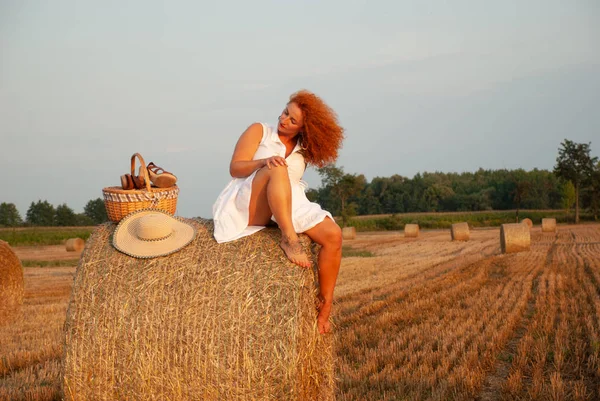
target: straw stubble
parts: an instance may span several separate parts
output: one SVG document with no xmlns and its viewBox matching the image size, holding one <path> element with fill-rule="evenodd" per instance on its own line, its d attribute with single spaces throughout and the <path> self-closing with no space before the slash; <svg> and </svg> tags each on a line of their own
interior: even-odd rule
<svg viewBox="0 0 600 401">
<path fill-rule="evenodd" d="M 187 220 L 198 228 L 198 237 L 183 250 L 169 256 L 144 260 L 131 258 L 114 250 L 109 240 L 116 225 L 108 223 L 99 227 L 89 240 L 76 273 L 66 324 L 66 352 L 63 387 L 66 398 L 108 400 L 120 399 L 145 400 L 185 399 L 194 400 L 242 400 L 253 399 L 276 400 L 333 400 L 334 394 L 332 335 L 319 335 L 316 326 L 316 272 L 310 269 L 303 269 L 288 262 L 278 245 L 280 238 L 279 230 L 269 229 L 230 243 L 217 244 L 213 237 L 212 220 Z M 303 247 L 311 254 L 315 267 L 317 249 L 306 236 L 301 236 Z"/>
</svg>

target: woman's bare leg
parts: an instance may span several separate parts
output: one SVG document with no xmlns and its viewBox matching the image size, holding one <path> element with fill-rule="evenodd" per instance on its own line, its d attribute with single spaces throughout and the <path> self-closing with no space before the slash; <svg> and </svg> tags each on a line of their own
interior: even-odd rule
<svg viewBox="0 0 600 401">
<path fill-rule="evenodd" d="M 252 191 L 249 208 L 249 225 L 266 225 L 270 220 L 272 215 L 276 219 L 282 233 L 282 240 L 280 244 L 289 260 L 298 265 L 304 267 L 310 267 L 311 263 L 303 250 L 293 226 L 291 215 L 291 187 L 287 167 L 283 166 L 270 168 L 262 168 L 256 173 L 252 185 Z"/>
<path fill-rule="evenodd" d="M 328 217 L 317 225 L 305 232 L 313 241 L 321 245 L 321 249 L 318 256 L 320 292 L 320 303 L 319 312 L 317 318 L 317 325 L 320 333 L 323 334 L 330 331 L 330 326 L 329 317 L 332 309 L 334 290 L 341 262 L 342 235 L 340 227 L 331 219 Z"/>
</svg>

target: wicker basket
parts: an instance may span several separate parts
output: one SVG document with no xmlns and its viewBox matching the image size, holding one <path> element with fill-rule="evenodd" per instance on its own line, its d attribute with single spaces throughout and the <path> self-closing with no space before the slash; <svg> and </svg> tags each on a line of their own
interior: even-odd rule
<svg viewBox="0 0 600 401">
<path fill-rule="evenodd" d="M 104 201 L 108 217 L 112 222 L 118 222 L 123 218 L 132 212 L 142 209 L 149 208 L 154 208 L 162 210 L 172 215 L 175 215 L 179 187 L 175 185 L 168 188 L 159 188 L 151 187 L 148 172 L 146 168 L 142 168 L 141 171 L 145 179 L 146 188 L 141 190 L 134 189 L 130 190 L 123 190 L 122 187 L 109 187 L 103 188 Z M 135 159 L 138 158 L 142 167 L 146 166 L 144 159 L 139 153 L 135 153 L 131 158 L 131 175 L 135 175 Z"/>
</svg>

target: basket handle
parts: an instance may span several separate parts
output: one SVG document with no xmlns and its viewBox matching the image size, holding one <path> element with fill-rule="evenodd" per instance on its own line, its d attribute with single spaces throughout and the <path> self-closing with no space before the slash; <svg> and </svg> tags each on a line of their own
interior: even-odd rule
<svg viewBox="0 0 600 401">
<path fill-rule="evenodd" d="M 135 161 L 136 157 L 138 158 L 141 164 L 146 187 L 147 191 L 151 194 L 151 189 L 150 180 L 146 166 L 146 164 L 143 158 L 140 153 L 136 153 L 132 155 L 131 160 L 131 175 L 134 176 L 135 174 Z"/>
</svg>

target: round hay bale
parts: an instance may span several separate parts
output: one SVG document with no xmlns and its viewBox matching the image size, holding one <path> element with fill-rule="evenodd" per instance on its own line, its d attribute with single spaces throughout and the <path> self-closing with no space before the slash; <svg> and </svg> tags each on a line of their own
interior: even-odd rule
<svg viewBox="0 0 600 401">
<path fill-rule="evenodd" d="M 462 223 L 458 223 L 452 224 L 451 229 L 451 237 L 453 241 L 468 241 L 470 237 L 470 232 L 469 228 L 468 223 L 464 222 Z"/>
<path fill-rule="evenodd" d="M 407 237 L 418 237 L 419 233 L 419 225 L 417 224 L 406 224 L 404 228 L 404 236 Z"/>
<path fill-rule="evenodd" d="M 519 223 L 512 223 L 510 224 L 502 224 L 500 231 L 500 244 L 502 253 L 514 253 L 530 250 L 530 231 L 527 225 Z"/>
<path fill-rule="evenodd" d="M 152 259 L 136 259 L 116 251 L 109 242 L 116 225 L 109 223 L 98 226 L 88 241 L 75 275 L 72 295 L 65 324 L 65 354 L 62 385 L 65 399 L 132 400 L 200 399 L 205 400 L 334 400 L 334 385 L 332 335 L 320 335 L 316 327 L 317 263 L 317 248 L 306 235 L 301 235 L 301 243 L 313 262 L 314 269 L 304 269 L 290 263 L 278 246 L 281 238 L 279 229 L 270 228 L 232 242 L 219 244 L 213 239 L 213 220 L 183 219 L 196 227 L 198 235 L 188 246 L 173 254 Z"/>
<path fill-rule="evenodd" d="M 83 250 L 85 246 L 85 242 L 83 239 L 79 238 L 71 238 L 66 241 L 66 251 L 72 252 L 74 251 L 79 252 Z"/>
<path fill-rule="evenodd" d="M 542 232 L 556 232 L 557 227 L 555 218 L 543 218 L 542 221 Z"/>
<path fill-rule="evenodd" d="M 24 278 L 22 265 L 20 260 L 11 248 L 8 243 L 0 240 L 0 325 L 20 308 L 23 302 L 24 294 Z"/>
<path fill-rule="evenodd" d="M 345 239 L 351 240 L 356 238 L 356 231 L 355 227 L 343 227 L 342 230 L 342 238 Z"/>
<path fill-rule="evenodd" d="M 526 224 L 530 230 L 533 226 L 533 223 L 531 219 L 527 218 L 526 218 L 521 221 L 521 224 Z"/>
</svg>

